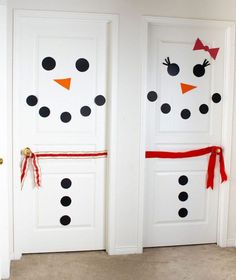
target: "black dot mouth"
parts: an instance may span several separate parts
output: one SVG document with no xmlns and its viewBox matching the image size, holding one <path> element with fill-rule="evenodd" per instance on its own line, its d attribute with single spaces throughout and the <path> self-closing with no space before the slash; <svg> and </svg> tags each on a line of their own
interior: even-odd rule
<svg viewBox="0 0 236 280">
<path fill-rule="evenodd" d="M 215 103 L 219 103 L 220 102 L 222 98 L 220 94 L 218 93 L 214 93 L 212 96 L 212 101 Z"/>
<path fill-rule="evenodd" d="M 88 106 L 83 106 L 82 108 L 81 106 L 80 112 L 82 116 L 87 117 L 91 114 L 91 108 Z"/>
<path fill-rule="evenodd" d="M 39 115 L 44 118 L 48 117 L 49 116 L 51 112 L 49 108 L 46 106 L 44 106 L 40 108 L 39 111 Z"/>
<path fill-rule="evenodd" d="M 61 112 L 60 118 L 62 122 L 67 123 L 71 121 L 72 117 L 70 113 L 68 112 L 63 112 L 62 114 Z"/>
<path fill-rule="evenodd" d="M 209 108 L 207 104 L 201 104 L 199 108 L 200 113 L 203 114 L 207 114 L 209 110 Z"/>
<path fill-rule="evenodd" d="M 183 109 L 180 114 L 183 120 L 184 119 L 185 120 L 190 118 L 191 114 L 191 111 L 188 109 Z"/>
<path fill-rule="evenodd" d="M 171 109 L 171 106 L 167 103 L 165 103 L 161 105 L 161 110 L 163 114 L 166 114 L 170 113 Z"/>
<path fill-rule="evenodd" d="M 49 117 L 51 114 L 51 110 L 50 108 L 46 106 L 43 106 L 39 108 L 38 112 L 40 117 L 45 118 Z M 31 107 L 33 107 L 37 105 L 38 103 L 38 97 L 34 95 L 30 95 L 25 99 L 27 105 Z M 61 122 L 65 123 L 69 123 L 72 119 L 72 116 L 70 112 L 66 111 L 65 111 L 60 114 L 60 118 Z M 91 115 L 92 111 L 91 107 L 87 105 L 85 105 L 80 108 L 80 115 L 84 117 L 87 117 Z M 94 99 L 94 103 L 99 107 L 101 107 L 106 103 L 106 99 L 105 96 L 101 95 L 97 95 Z"/>
<path fill-rule="evenodd" d="M 152 90 L 147 93 L 146 97 L 149 102 L 154 104 L 158 104 L 158 96 L 156 91 Z M 162 103 L 160 107 L 160 111 L 165 115 L 168 115 L 172 110 L 172 105 L 166 102 L 167 103 Z M 210 110 L 210 105 L 209 105 L 205 103 L 201 103 L 203 104 L 199 104 L 198 110 L 203 116 L 208 114 Z M 191 118 L 192 113 L 190 109 L 185 108 L 180 111 L 180 116 L 183 120 L 187 120 Z M 217 92 L 216 92 L 211 95 L 211 101 L 216 104 L 221 102 L 222 98 L 221 94 L 220 94 Z M 157 101 L 157 103 L 154 102 Z"/>
</svg>

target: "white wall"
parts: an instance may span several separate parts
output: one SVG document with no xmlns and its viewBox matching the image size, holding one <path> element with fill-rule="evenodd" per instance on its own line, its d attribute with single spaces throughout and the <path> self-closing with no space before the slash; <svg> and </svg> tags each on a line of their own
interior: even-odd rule
<svg viewBox="0 0 236 280">
<path fill-rule="evenodd" d="M 118 65 L 119 69 L 118 88 L 118 150 L 117 173 L 116 200 L 116 218 L 115 240 L 116 254 L 123 251 L 138 252 L 138 242 L 137 229 L 139 225 L 137 216 L 138 210 L 139 182 L 139 155 L 140 123 L 141 66 L 141 59 L 136 59 L 140 57 L 141 49 L 141 40 L 140 35 L 141 25 L 141 16 L 144 15 L 209 19 L 236 21 L 236 4 L 235 0 L 129 0 L 39 0 L 9 0 L 9 40 L 11 37 L 11 17 L 13 8 L 26 9 L 53 10 L 106 13 L 112 13 L 120 15 L 119 36 L 119 56 Z M 234 145 L 231 178 L 231 191 L 230 206 L 228 238 L 231 245 L 235 242 L 236 232 L 236 147 Z M 235 109 L 234 124 L 234 136 L 233 143 L 235 143 L 236 137 L 236 111 Z"/>
</svg>

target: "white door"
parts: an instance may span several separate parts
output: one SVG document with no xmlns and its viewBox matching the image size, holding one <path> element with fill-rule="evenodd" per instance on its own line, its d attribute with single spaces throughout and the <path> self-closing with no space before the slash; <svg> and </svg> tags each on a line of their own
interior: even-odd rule
<svg viewBox="0 0 236 280">
<path fill-rule="evenodd" d="M 186 151 L 214 145 L 221 145 L 222 123 L 222 103 L 224 102 L 225 92 L 224 78 L 225 74 L 225 57 L 227 52 L 225 29 L 211 23 L 205 22 L 177 21 L 171 20 L 165 24 L 155 23 L 148 25 L 147 47 L 146 100 L 146 151 Z M 180 159 L 146 159 L 145 180 L 144 240 L 144 247 L 208 243 L 216 243 L 217 231 L 219 177 L 216 178 L 214 190 L 206 189 L 206 173 L 209 155 L 196 158 Z M 203 49 L 194 50 L 195 43 L 204 45 Z M 219 48 L 217 54 L 211 53 L 210 48 Z"/>
<path fill-rule="evenodd" d="M 17 12 L 15 19 L 14 65 L 14 182 L 15 250 L 19 253 L 82 250 L 96 250 L 105 248 L 105 199 L 106 159 L 39 159 L 42 173 L 42 185 L 40 189 L 34 188 L 33 175 L 30 171 L 21 192 L 20 188 L 20 172 L 21 150 L 26 147 L 30 147 L 34 152 L 47 151 L 95 151 L 106 150 L 107 145 L 106 134 L 107 81 L 109 41 L 108 20 L 104 17 L 62 13 L 30 12 Z"/>
</svg>

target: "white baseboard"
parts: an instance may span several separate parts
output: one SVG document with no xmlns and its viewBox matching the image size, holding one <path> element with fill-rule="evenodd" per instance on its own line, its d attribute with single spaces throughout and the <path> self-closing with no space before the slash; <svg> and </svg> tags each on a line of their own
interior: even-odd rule
<svg viewBox="0 0 236 280">
<path fill-rule="evenodd" d="M 234 239 L 228 239 L 226 243 L 226 247 L 236 247 L 236 240 Z"/>
<path fill-rule="evenodd" d="M 22 256 L 22 254 L 18 252 L 12 252 L 12 254 L 10 256 L 11 260 L 20 260 Z"/>
<path fill-rule="evenodd" d="M 10 277 L 10 259 L 9 262 L 4 262 L 2 265 L 1 277 L 0 279 L 9 279 Z"/>
<path fill-rule="evenodd" d="M 109 253 L 109 255 L 120 255 L 137 254 L 141 254 L 143 253 L 143 249 L 138 247 L 123 246 L 121 247 L 114 248 L 114 250 L 110 250 Z"/>
</svg>

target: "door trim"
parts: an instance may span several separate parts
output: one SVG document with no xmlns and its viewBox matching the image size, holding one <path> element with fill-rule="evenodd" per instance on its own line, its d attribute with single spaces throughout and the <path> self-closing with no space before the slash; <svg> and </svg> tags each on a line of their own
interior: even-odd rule
<svg viewBox="0 0 236 280">
<path fill-rule="evenodd" d="M 118 79 L 117 75 L 118 55 L 118 27 L 119 19 L 118 15 L 112 14 L 83 13 L 73 12 L 46 11 L 26 10 L 20 10 L 16 9 L 14 12 L 13 37 L 13 62 L 17 51 L 14 48 L 14 43 L 16 34 L 14 32 L 14 27 L 18 19 L 26 17 L 54 18 L 58 18 L 90 20 L 97 22 L 103 22 L 107 24 L 107 31 L 110 35 L 109 40 L 108 59 L 109 63 L 108 80 L 107 90 L 109 95 L 109 100 L 107 100 L 108 107 L 107 110 L 107 148 L 108 152 L 107 165 L 107 174 L 105 191 L 106 195 L 105 200 L 105 243 L 107 254 L 113 254 L 115 250 L 115 195 L 116 176 L 117 140 L 117 83 Z M 14 245 L 14 250 L 13 254 L 14 258 L 19 259 L 22 255 Z M 14 130 L 15 118 L 17 117 L 13 115 L 14 106 L 14 101 L 13 106 L 11 113 L 13 116 L 13 132 Z M 21 149 L 23 147 L 18 147 L 13 138 L 12 153 L 13 155 L 14 148 L 17 147 Z M 13 167 L 12 173 L 14 178 L 19 177 L 19 173 L 15 176 L 16 171 Z M 13 189 L 13 195 L 14 193 L 14 188 L 19 180 L 14 180 Z M 12 99 L 14 100 L 14 86 L 13 84 Z M 13 210 L 14 208 L 14 196 L 13 198 Z M 14 78 L 14 70 L 13 75 L 12 81 Z M 13 244 L 15 242 L 13 238 Z"/>
<path fill-rule="evenodd" d="M 0 244 L 1 251 L 0 254 L 0 278 L 8 278 L 10 274 L 10 250 L 9 246 L 10 236 L 9 219 L 10 215 L 9 210 L 9 190 L 8 186 L 10 185 L 9 176 L 8 177 L 10 163 L 9 165 L 10 157 L 8 151 L 9 146 L 8 135 L 9 131 L 8 127 L 10 123 L 9 121 L 8 114 L 9 113 L 7 103 L 8 105 L 7 84 L 7 1 L 0 0 L 0 62 L 1 60 L 0 69 L 0 97 L 1 101 L 0 106 L 1 131 L 2 133 L 1 140 L 0 153 L 0 157 L 3 158 L 3 165 L 0 166 L 1 192 L 0 203 L 0 237 L 1 235 Z"/>
<path fill-rule="evenodd" d="M 138 217 L 139 225 L 139 248 L 143 247 L 143 230 L 144 208 L 145 165 L 145 144 L 146 122 L 146 99 L 147 87 L 146 78 L 148 45 L 147 47 L 148 39 L 148 27 L 150 24 L 166 26 L 175 24 L 176 25 L 201 26 L 204 28 L 206 24 L 210 26 L 222 28 L 225 30 L 225 49 L 229 50 L 225 53 L 224 78 L 224 93 L 226 97 L 223 102 L 222 123 L 222 145 L 225 149 L 224 153 L 226 170 L 229 178 L 230 178 L 231 166 L 232 128 L 233 130 L 233 108 L 234 64 L 231 62 L 234 61 L 235 23 L 226 21 L 200 20 L 192 19 L 176 18 L 162 17 L 142 16 L 142 83 L 141 106 L 141 117 L 140 121 L 141 125 L 140 153 L 139 180 L 139 213 Z M 230 179 L 219 189 L 218 216 L 217 245 L 223 247 L 227 246 L 229 204 L 230 186 Z"/>
</svg>

